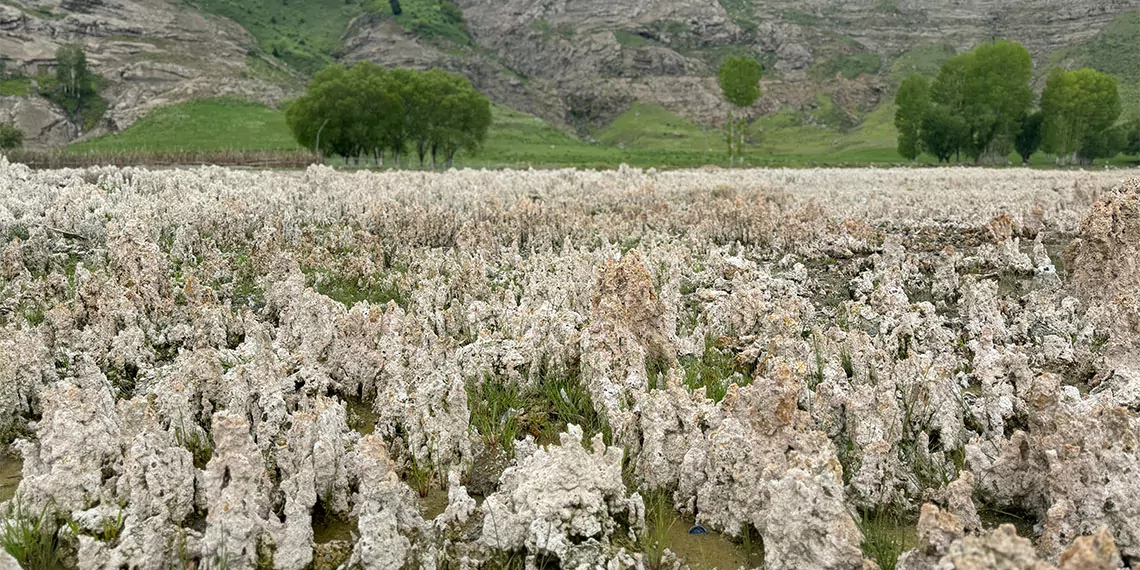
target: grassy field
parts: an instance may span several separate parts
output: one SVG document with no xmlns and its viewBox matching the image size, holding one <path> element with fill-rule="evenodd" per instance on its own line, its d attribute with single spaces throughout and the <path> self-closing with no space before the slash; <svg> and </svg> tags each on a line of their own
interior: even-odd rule
<svg viewBox="0 0 1140 570">
<path fill-rule="evenodd" d="M 640 167 L 676 168 L 709 165 L 727 166 L 725 143 L 719 130 L 694 124 L 657 105 L 637 103 L 605 127 L 590 133 L 589 141 L 561 131 L 541 119 L 502 106 L 493 107 L 494 123 L 479 154 L 459 154 L 455 167 L 493 168 L 614 167 L 623 163 Z M 71 145 L 67 150 L 78 153 L 197 152 L 240 150 L 257 151 L 297 151 L 298 146 L 291 137 L 282 112 L 260 104 L 229 98 L 196 101 L 158 109 L 124 131 Z M 879 165 L 906 164 L 895 152 L 894 107 L 888 103 L 861 117 L 848 117 L 823 97 L 811 115 L 786 111 L 761 118 L 752 125 L 744 159 L 747 166 Z M 1053 158 L 1040 153 L 1033 158 L 1033 165 L 1049 166 Z M 1109 162 L 1116 165 L 1130 165 L 1131 158 L 1121 157 Z M 933 157 L 923 156 L 919 163 L 934 163 Z M 405 158 L 404 167 L 418 166 Z M 1011 163 L 1019 163 L 1017 156 L 1011 156 Z"/>
<path fill-rule="evenodd" d="M 71 145 L 68 150 L 79 152 L 98 152 L 148 150 L 155 151 L 204 151 L 237 149 L 246 150 L 293 150 L 300 148 L 290 135 L 283 113 L 260 104 L 229 98 L 200 100 L 158 109 L 138 121 L 122 132 Z"/>
</svg>

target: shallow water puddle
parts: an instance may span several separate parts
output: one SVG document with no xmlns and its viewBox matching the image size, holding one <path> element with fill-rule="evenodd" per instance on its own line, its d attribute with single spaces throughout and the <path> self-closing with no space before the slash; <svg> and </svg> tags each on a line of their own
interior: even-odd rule
<svg viewBox="0 0 1140 570">
<path fill-rule="evenodd" d="M 348 519 L 335 516 L 326 516 L 321 509 L 315 509 L 312 525 L 314 533 L 313 540 L 315 544 L 327 544 L 336 541 L 353 541 L 353 533 L 357 532 L 357 523 L 355 519 Z"/>
<path fill-rule="evenodd" d="M 19 483 L 21 479 L 22 467 L 22 457 L 4 452 L 0 452 L 0 502 L 8 500 L 14 496 Z"/>
<path fill-rule="evenodd" d="M 763 557 L 760 545 L 756 544 L 751 553 L 747 552 L 742 544 L 735 543 L 719 533 L 711 531 L 706 534 L 688 534 L 694 522 L 679 516 L 674 516 L 667 537 L 667 547 L 690 566 L 694 570 L 735 570 L 741 567 L 756 568 L 763 566 Z"/>
<path fill-rule="evenodd" d="M 349 427 L 362 435 L 369 435 L 374 433 L 377 419 L 377 414 L 373 410 L 371 405 L 360 398 L 356 397 L 345 397 L 347 417 L 347 422 Z"/>
<path fill-rule="evenodd" d="M 1018 536 L 1032 540 L 1036 538 L 1035 521 L 1030 513 L 1016 509 L 1004 509 L 982 508 L 978 511 L 984 530 L 990 530 L 995 529 L 1003 524 L 1011 524 L 1016 528 Z"/>
<path fill-rule="evenodd" d="M 424 519 L 429 521 L 433 520 L 445 511 L 449 503 L 448 490 L 432 488 L 428 490 L 427 495 L 419 498 L 421 512 Z"/>
</svg>

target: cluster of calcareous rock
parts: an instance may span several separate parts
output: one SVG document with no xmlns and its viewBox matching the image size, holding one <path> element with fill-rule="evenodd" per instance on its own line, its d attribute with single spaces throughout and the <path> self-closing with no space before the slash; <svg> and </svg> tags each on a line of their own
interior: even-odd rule
<svg viewBox="0 0 1140 570">
<path fill-rule="evenodd" d="M 318 166 L 301 173 L 108 169 L 36 172 L 0 161 L 0 432 L 22 461 L 22 479 L 0 511 L 12 528 L 40 519 L 68 565 L 80 568 L 472 568 L 531 567 L 604 568 L 703 567 L 692 555 L 653 555 L 646 539 L 656 533 L 646 497 L 665 495 L 668 509 L 725 536 L 762 539 L 765 569 L 867 569 L 885 561 L 903 568 L 1117 568 L 1140 561 L 1140 186 L 1112 173 L 976 171 L 529 172 L 342 174 Z M 896 562 L 863 548 L 884 513 L 917 534 Z M 329 539 L 330 520 L 349 530 Z"/>
</svg>

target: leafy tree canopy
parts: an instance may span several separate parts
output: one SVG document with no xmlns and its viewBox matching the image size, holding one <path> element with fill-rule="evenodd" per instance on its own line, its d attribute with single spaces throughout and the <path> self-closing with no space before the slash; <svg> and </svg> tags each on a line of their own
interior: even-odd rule
<svg viewBox="0 0 1140 570">
<path fill-rule="evenodd" d="M 1044 133 L 1044 148 L 1060 156 L 1071 156 L 1080 161 L 1090 161 L 1098 157 L 1111 156 L 1122 147 L 1121 133 L 1115 132 L 1113 128 L 1121 113 L 1121 107 L 1116 78 L 1089 68 L 1072 71 L 1055 70 L 1050 76 L 1043 94 L 1041 104 L 1045 118 Z"/>
<path fill-rule="evenodd" d="M 475 91 L 469 82 L 460 76 L 437 69 L 421 72 L 404 69 L 389 70 L 370 62 L 361 62 L 350 68 L 333 64 L 314 75 L 305 95 L 288 106 L 286 119 L 297 141 L 304 146 L 346 158 L 372 154 L 378 158 L 386 151 L 391 151 L 397 159 L 411 145 L 422 164 L 430 155 L 433 165 L 440 156 L 450 164 L 459 150 L 477 151 L 485 138 L 491 122 L 490 100 Z"/>
<path fill-rule="evenodd" d="M 749 107 L 759 98 L 760 92 L 759 83 L 762 78 L 763 70 L 761 64 L 753 58 L 744 56 L 734 56 L 726 59 L 719 68 L 717 79 L 723 94 L 730 103 L 737 107 Z"/>
<path fill-rule="evenodd" d="M 930 83 L 924 76 L 912 75 L 904 80 L 900 86 L 896 99 L 895 126 L 899 133 L 898 148 L 899 154 L 910 160 L 915 160 L 921 152 L 921 144 L 920 135 L 923 120 L 929 112 L 931 104 Z"/>
</svg>

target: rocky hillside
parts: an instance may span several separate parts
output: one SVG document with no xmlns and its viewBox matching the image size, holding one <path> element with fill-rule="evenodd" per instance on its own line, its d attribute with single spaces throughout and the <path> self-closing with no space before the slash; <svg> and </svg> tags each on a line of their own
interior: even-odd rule
<svg viewBox="0 0 1140 570">
<path fill-rule="evenodd" d="M 890 96 L 897 77 L 912 71 L 934 71 L 942 59 L 991 38 L 1006 37 L 1025 43 L 1039 65 L 1098 64 L 1090 58 L 1113 60 L 1112 51 L 1128 49 L 1102 36 L 1112 30 L 1139 44 L 1140 24 L 1130 13 L 1140 9 L 1140 0 L 1097 2 L 958 0 L 949 3 L 921 0 L 456 0 L 454 6 L 440 0 L 404 0 L 399 18 L 380 0 L 307 0 L 300 6 L 280 0 L 0 0 L 0 58 L 31 75 L 50 66 L 55 47 L 63 43 L 85 44 L 98 73 L 108 80 L 105 94 L 112 106 L 103 130 L 121 129 L 156 106 L 209 95 L 234 94 L 272 103 L 301 89 L 307 69 L 326 61 L 372 60 L 387 65 L 438 66 L 463 73 L 494 100 L 560 124 L 578 127 L 608 122 L 635 101 L 652 101 L 696 122 L 713 123 L 725 115 L 712 74 L 725 55 L 747 52 L 764 62 L 767 71 L 764 93 L 754 112 L 835 110 L 829 121 L 848 128 Z M 59 141 L 79 134 L 46 104 L 35 99 L 0 97 L 0 120 L 14 118 L 38 141 Z M 322 38 L 313 34 L 314 20 L 328 15 Z"/>
<path fill-rule="evenodd" d="M 99 130 L 121 130 L 156 107 L 202 97 L 229 94 L 271 103 L 283 97 L 287 89 L 259 77 L 258 68 L 276 66 L 271 60 L 263 61 L 247 56 L 255 47 L 255 39 L 235 22 L 201 13 L 179 0 L 0 0 L 0 56 L 8 73 L 29 78 L 53 70 L 56 48 L 71 43 L 83 45 L 93 69 L 105 80 L 102 95 L 112 104 Z M 81 135 L 57 108 L 36 97 L 0 96 L 0 121 L 15 122 L 37 144 L 60 144 Z"/>
</svg>

